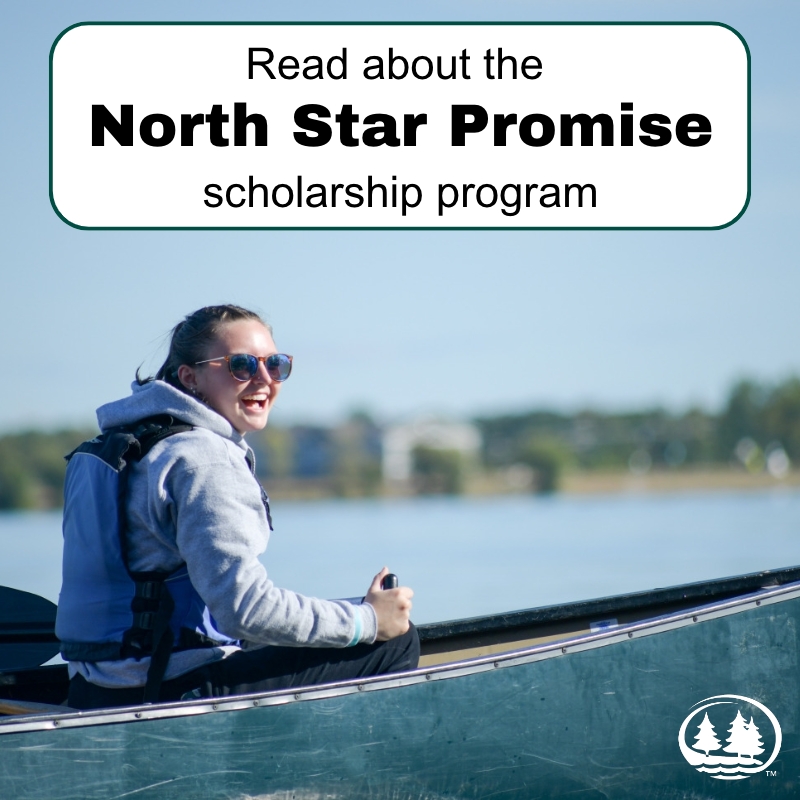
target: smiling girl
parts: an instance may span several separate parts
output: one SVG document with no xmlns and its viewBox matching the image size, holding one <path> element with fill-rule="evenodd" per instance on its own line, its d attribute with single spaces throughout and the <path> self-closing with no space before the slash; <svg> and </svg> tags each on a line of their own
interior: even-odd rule
<svg viewBox="0 0 800 800">
<path fill-rule="evenodd" d="M 373 578 L 362 604 L 313 598 L 274 586 L 259 558 L 266 549 L 271 528 L 269 501 L 254 476 L 254 458 L 244 435 L 265 428 L 270 411 L 292 369 L 292 357 L 278 352 L 268 325 L 255 313 L 230 304 L 199 309 L 173 328 L 168 357 L 154 378 L 137 378 L 131 396 L 103 406 L 96 412 L 102 433 L 129 432 L 144 420 L 167 420 L 183 426 L 157 441 L 141 459 L 130 458 L 125 473 L 121 546 L 87 510 L 113 502 L 87 469 L 66 482 L 64 520 L 64 567 L 57 628 L 64 658 L 70 662 L 70 707 L 83 709 L 141 703 L 145 685 L 161 702 L 191 697 L 213 697 L 329 682 L 416 668 L 420 643 L 409 617 L 413 592 L 407 588 L 380 590 L 386 568 Z M 169 641 L 165 654 L 155 656 L 157 641 Z M 148 673 L 161 671 L 162 676 L 148 682 Z M 86 445 L 102 446 L 103 436 Z M 165 661 L 151 672 L 152 661 Z M 170 631 L 168 640 L 158 626 Z"/>
</svg>

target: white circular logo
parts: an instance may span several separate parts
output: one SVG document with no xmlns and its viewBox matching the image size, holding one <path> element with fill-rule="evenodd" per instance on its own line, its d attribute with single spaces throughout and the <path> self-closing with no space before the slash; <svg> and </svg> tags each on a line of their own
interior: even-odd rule
<svg viewBox="0 0 800 800">
<path fill-rule="evenodd" d="M 712 778 L 723 780 L 740 780 L 767 769 L 778 755 L 782 741 L 782 733 L 777 718 L 767 707 L 753 699 L 736 695 L 719 695 L 700 701 L 682 723 L 679 734 L 679 746 L 685 759 L 700 772 L 708 773 Z"/>
</svg>

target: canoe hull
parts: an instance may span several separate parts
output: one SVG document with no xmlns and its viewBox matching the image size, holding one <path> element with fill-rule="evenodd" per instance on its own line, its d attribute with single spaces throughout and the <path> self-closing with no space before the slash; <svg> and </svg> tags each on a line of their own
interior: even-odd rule
<svg viewBox="0 0 800 800">
<path fill-rule="evenodd" d="M 132 796 L 157 799 L 215 798 L 390 800 L 501 797 L 505 800 L 568 797 L 626 800 L 717 797 L 788 798 L 799 794 L 800 756 L 797 630 L 800 626 L 800 588 L 795 585 L 757 594 L 751 598 L 526 651 L 384 679 L 209 703 L 139 709 L 16 723 L 0 739 L 0 787 L 3 796 L 36 800 L 57 796 L 63 800 Z M 700 701 L 723 695 L 747 697 L 768 708 L 779 722 L 782 739 L 779 752 L 769 767 L 737 780 L 723 781 L 696 770 L 683 756 L 677 739 L 683 722 Z M 771 754 L 777 735 L 761 721 L 762 765 Z M 718 725 L 716 732 L 721 744 L 728 732 Z"/>
</svg>

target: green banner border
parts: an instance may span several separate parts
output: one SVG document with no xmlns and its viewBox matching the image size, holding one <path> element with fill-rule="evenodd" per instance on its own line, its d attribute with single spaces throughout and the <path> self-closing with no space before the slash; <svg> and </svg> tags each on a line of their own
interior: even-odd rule
<svg viewBox="0 0 800 800">
<path fill-rule="evenodd" d="M 724 23 L 710 21 L 666 22 L 607 21 L 545 22 L 470 21 L 394 22 L 343 21 L 327 22 L 311 21 L 303 22 L 179 21 L 152 22 L 148 21 L 118 22 L 88 21 L 69 26 L 56 37 L 50 50 L 49 63 L 49 199 L 54 212 L 64 223 L 78 230 L 95 231 L 119 230 L 234 231 L 489 231 L 521 232 L 526 231 L 617 231 L 621 230 L 640 231 L 700 230 L 705 231 L 721 230 L 731 226 L 741 218 L 749 206 L 751 195 L 751 54 L 746 40 L 736 29 Z M 542 27 L 591 26 L 714 26 L 730 30 L 743 44 L 747 59 L 747 194 L 743 207 L 731 221 L 719 226 L 668 227 L 650 226 L 631 227 L 627 226 L 527 226 L 523 227 L 485 226 L 430 226 L 426 227 L 394 226 L 159 226 L 84 226 L 73 223 L 60 212 L 53 197 L 53 57 L 57 44 L 71 29 L 87 26 L 235 26 L 244 27 L 267 26 L 534 26 Z"/>
</svg>

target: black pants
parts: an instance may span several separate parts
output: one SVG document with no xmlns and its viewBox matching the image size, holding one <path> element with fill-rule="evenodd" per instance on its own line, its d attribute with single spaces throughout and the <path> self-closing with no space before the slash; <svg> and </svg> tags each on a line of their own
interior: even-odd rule
<svg viewBox="0 0 800 800">
<path fill-rule="evenodd" d="M 350 648 L 265 647 L 254 650 L 245 650 L 163 683 L 160 692 L 160 702 L 180 700 L 186 693 L 196 697 L 218 697 L 320 684 L 414 669 L 418 663 L 420 652 L 419 638 L 413 623 L 407 633 L 390 641 L 371 644 L 360 644 Z M 96 686 L 79 675 L 70 680 L 68 706 L 80 710 L 141 704 L 144 688 L 113 689 Z"/>
</svg>

